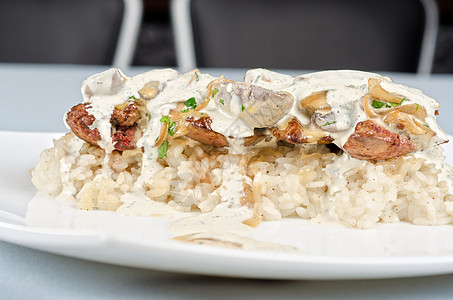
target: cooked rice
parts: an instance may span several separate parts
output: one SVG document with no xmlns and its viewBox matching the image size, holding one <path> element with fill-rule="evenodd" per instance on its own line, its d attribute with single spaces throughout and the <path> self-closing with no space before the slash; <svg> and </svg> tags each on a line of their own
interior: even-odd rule
<svg viewBox="0 0 453 300">
<path fill-rule="evenodd" d="M 146 196 L 150 199 L 165 203 L 182 211 L 198 210 L 208 213 L 221 202 L 219 194 L 214 192 L 221 185 L 224 178 L 223 162 L 230 161 L 244 166 L 247 179 L 252 187 L 256 213 L 266 220 L 276 220 L 289 216 L 310 219 L 321 216 L 340 221 L 349 226 L 361 228 L 373 228 L 377 222 L 390 222 L 407 221 L 421 225 L 439 225 L 453 222 L 453 202 L 451 175 L 440 176 L 441 172 L 451 174 L 451 168 L 445 164 L 440 169 L 422 156 L 409 155 L 381 162 L 357 161 L 346 170 L 342 170 L 343 177 L 339 177 L 335 167 L 342 165 L 340 160 L 347 158 L 345 154 L 333 154 L 326 145 L 307 145 L 300 147 L 251 148 L 243 155 L 226 154 L 224 150 L 206 146 L 185 138 L 178 138 L 170 141 L 167 157 L 161 160 L 162 169 L 152 176 L 152 185 L 146 185 Z M 121 196 L 130 191 L 140 174 L 142 153 L 137 150 L 113 152 L 108 164 L 112 170 L 110 177 L 100 176 L 105 158 L 104 150 L 85 143 L 77 157 L 70 157 L 69 145 L 77 139 L 71 132 L 54 142 L 55 146 L 43 152 L 40 161 L 32 172 L 32 183 L 42 192 L 57 197 L 62 193 L 63 189 L 72 190 L 75 197 L 70 197 L 69 201 L 75 201 L 78 208 L 86 210 L 116 210 L 122 205 Z M 72 162 L 68 173 L 61 172 L 61 159 L 68 159 Z M 435 156 L 442 157 L 442 148 L 434 147 Z"/>
</svg>

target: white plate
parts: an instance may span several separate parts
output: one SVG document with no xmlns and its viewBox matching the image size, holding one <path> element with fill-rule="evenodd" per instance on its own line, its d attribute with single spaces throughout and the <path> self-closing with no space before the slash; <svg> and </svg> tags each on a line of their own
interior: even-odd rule
<svg viewBox="0 0 453 300">
<path fill-rule="evenodd" d="M 181 243 L 173 240 L 166 230 L 168 219 L 162 218 L 126 217 L 107 212 L 80 212 L 63 205 L 56 206 L 52 198 L 43 196 L 33 200 L 49 213 L 31 216 L 32 221 L 42 227 L 25 226 L 24 220 L 28 204 L 37 193 L 30 181 L 28 172 L 36 163 L 42 149 L 51 146 L 51 139 L 61 135 L 44 133 L 0 132 L 0 139 L 3 145 L 0 149 L 0 239 L 27 247 L 84 259 L 121 265 L 187 273 L 226 276 L 281 279 L 337 279 L 401 277 L 453 273 L 453 226 L 440 226 L 428 227 L 405 224 L 378 224 L 376 229 L 364 230 L 318 225 L 298 219 L 289 219 L 276 222 L 264 222 L 250 235 L 253 239 L 298 247 L 302 252 L 292 253 L 273 251 L 239 250 Z M 447 156 L 453 157 L 453 146 L 446 145 Z"/>
</svg>

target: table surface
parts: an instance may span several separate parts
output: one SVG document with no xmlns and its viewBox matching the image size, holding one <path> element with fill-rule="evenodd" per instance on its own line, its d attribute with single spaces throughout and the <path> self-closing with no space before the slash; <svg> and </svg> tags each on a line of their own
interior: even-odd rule
<svg viewBox="0 0 453 300">
<path fill-rule="evenodd" d="M 0 299 L 20 299 L 24 298 L 43 299 L 101 298 L 166 299 L 258 299 L 316 298 L 331 299 L 438 299 L 453 298 L 453 275 L 392 279 L 332 281 L 281 281 L 223 278 L 180 274 L 138 269 L 85 261 L 47 253 L 22 247 L 4 242 L 0 242 Z M 81 101 L 80 86 L 85 78 L 107 68 L 100 66 L 33 65 L 20 64 L 0 64 L 0 84 L 1 100 L 0 130 L 43 132 L 66 132 L 62 119 L 67 109 Z M 438 100 L 441 106 L 438 122 L 448 133 L 453 133 L 453 123 L 448 118 L 453 112 L 453 75 L 418 75 L 390 73 L 394 81 L 421 89 L 424 93 Z M 217 76 L 224 74 L 226 78 L 241 80 L 245 70 L 227 69 L 202 70 Z M 151 68 L 135 67 L 124 71 L 128 75 L 133 75 Z M 281 71 L 293 76 L 305 73 L 293 71 Z"/>
</svg>

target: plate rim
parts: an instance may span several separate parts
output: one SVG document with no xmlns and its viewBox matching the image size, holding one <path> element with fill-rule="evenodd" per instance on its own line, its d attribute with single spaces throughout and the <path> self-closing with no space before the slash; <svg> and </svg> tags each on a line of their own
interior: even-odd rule
<svg viewBox="0 0 453 300">
<path fill-rule="evenodd" d="M 268 251 L 247 250 L 239 249 L 227 249 L 204 245 L 202 247 L 174 241 L 146 241 L 131 237 L 110 236 L 106 233 L 81 230 L 38 227 L 27 226 L 0 221 L 0 240 L 35 249 L 80 258 L 81 257 L 63 250 L 72 245 L 71 238 L 84 242 L 78 246 L 85 249 L 94 249 L 112 246 L 122 248 L 138 248 L 142 250 L 169 251 L 173 253 L 196 255 L 201 255 L 213 258 L 225 258 L 251 262 L 255 264 L 265 261 L 269 263 L 283 263 L 289 266 L 291 263 L 300 266 L 308 265 L 322 267 L 338 267 L 342 268 L 349 267 L 353 269 L 352 273 L 341 276 L 332 274 L 318 274 L 308 275 L 304 272 L 287 274 L 289 275 L 279 274 L 274 276 L 256 273 L 235 274 L 231 272 L 221 273 L 202 270 L 173 269 L 178 272 L 209 275 L 277 279 L 332 279 L 389 278 L 453 273 L 453 254 L 400 255 L 390 256 L 362 256 L 342 255 L 334 256 L 297 253 L 286 253 L 272 252 L 271 256 Z M 37 135 L 50 137 L 63 136 L 65 132 L 44 132 L 4 131 L 0 130 L 0 136 L 13 134 L 28 135 Z M 45 238 L 40 242 L 26 240 L 30 234 Z M 83 257 L 85 259 L 122 265 L 129 265 L 119 262 L 105 261 Z M 384 271 L 385 269 L 398 266 L 399 272 Z M 65 237 L 62 239 L 49 243 L 49 240 L 56 237 Z M 149 268 L 151 269 L 170 270 L 163 268 Z M 2 212 L 11 213 L 3 209 Z M 373 267 L 375 271 L 367 269 Z M 430 269 L 423 272 L 423 268 Z M 54 247 L 53 251 L 49 247 Z M 453 137 L 448 135 L 449 139 Z"/>
</svg>

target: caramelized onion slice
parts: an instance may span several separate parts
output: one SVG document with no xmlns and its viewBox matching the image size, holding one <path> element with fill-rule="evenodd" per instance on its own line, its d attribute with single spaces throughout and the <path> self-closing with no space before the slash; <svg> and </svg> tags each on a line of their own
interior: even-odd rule
<svg viewBox="0 0 453 300">
<path fill-rule="evenodd" d="M 385 79 L 380 79 L 370 78 L 368 81 L 369 90 L 371 95 L 378 99 L 389 102 L 396 103 L 401 103 L 401 102 L 404 97 L 389 92 L 383 89 L 380 83 L 380 82 Z"/>
<path fill-rule="evenodd" d="M 368 118 L 374 118 L 378 116 L 375 112 L 371 105 L 372 101 L 373 101 L 373 97 L 369 93 L 362 97 L 362 101 L 363 108 Z"/>
<path fill-rule="evenodd" d="M 406 113 L 396 110 L 387 115 L 384 119 L 384 122 L 388 124 L 394 124 L 397 128 L 406 130 L 410 133 L 416 135 L 425 135 L 423 134 L 435 135 L 434 131 L 433 131 L 428 127 L 424 125 L 419 121 L 412 116 Z"/>
<path fill-rule="evenodd" d="M 308 96 L 302 99 L 300 102 L 301 107 L 306 109 L 311 112 L 325 113 L 329 113 L 331 111 L 331 107 L 327 102 L 326 97 L 327 99 L 327 92 L 329 91 L 321 91 L 319 92 L 315 92 Z"/>
<path fill-rule="evenodd" d="M 397 108 L 396 110 L 397 110 L 404 113 L 412 115 L 420 119 L 424 119 L 427 117 L 427 113 L 425 108 L 422 106 L 418 104 L 414 103 L 411 104 L 403 105 Z"/>
</svg>

